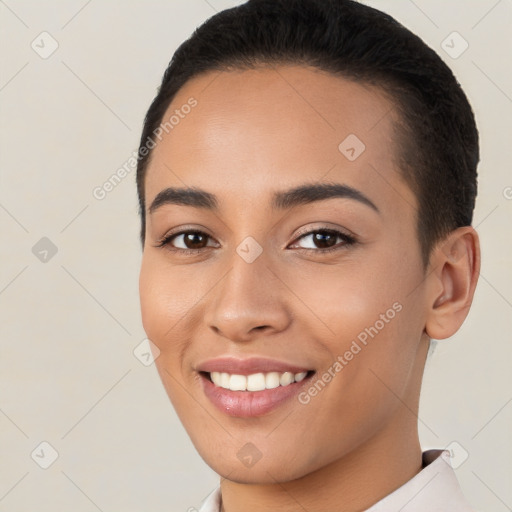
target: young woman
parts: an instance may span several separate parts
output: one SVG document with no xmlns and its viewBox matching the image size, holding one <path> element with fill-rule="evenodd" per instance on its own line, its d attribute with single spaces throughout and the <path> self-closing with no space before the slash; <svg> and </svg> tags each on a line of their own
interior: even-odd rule
<svg viewBox="0 0 512 512">
<path fill-rule="evenodd" d="M 471 226 L 476 190 L 476 168 L 479 158 L 478 135 L 471 107 L 449 68 L 420 39 L 384 13 L 350 0 L 252 0 L 209 18 L 175 53 L 146 117 L 140 144 L 137 179 L 142 227 L 143 256 L 140 277 L 140 296 L 144 329 L 160 354 L 155 362 L 168 395 L 200 455 L 221 477 L 221 483 L 202 506 L 202 512 L 281 511 L 335 512 L 376 511 L 468 511 L 445 450 L 422 451 L 418 440 L 417 413 L 423 370 L 431 339 L 446 339 L 459 329 L 471 306 L 480 264 L 478 235 Z"/>
</svg>

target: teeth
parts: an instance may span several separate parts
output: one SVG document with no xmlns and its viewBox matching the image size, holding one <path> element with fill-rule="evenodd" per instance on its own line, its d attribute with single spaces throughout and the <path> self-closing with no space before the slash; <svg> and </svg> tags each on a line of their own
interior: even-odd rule
<svg viewBox="0 0 512 512">
<path fill-rule="evenodd" d="M 278 372 L 271 372 L 266 374 L 265 379 L 265 388 L 268 389 L 272 389 L 278 387 L 280 384 L 280 376 Z"/>
<path fill-rule="evenodd" d="M 302 373 L 295 374 L 295 382 L 299 382 L 301 381 L 306 377 L 307 373 L 308 372 L 300 372 Z"/>
<path fill-rule="evenodd" d="M 235 391 L 242 391 L 247 389 L 247 377 L 242 375 L 231 374 L 229 382 L 229 389 Z"/>
<path fill-rule="evenodd" d="M 227 389 L 229 389 L 230 375 L 227 373 L 220 373 L 219 376 L 220 374 L 219 380 L 215 383 L 218 385 Z"/>
<path fill-rule="evenodd" d="M 302 372 L 294 374 L 290 372 L 278 373 L 280 372 L 258 373 L 252 374 L 248 376 L 221 372 L 210 372 L 211 381 L 217 386 L 234 391 L 260 391 L 266 389 L 273 389 L 279 386 L 287 386 L 294 382 L 301 382 L 306 376 L 308 372 Z"/>
<path fill-rule="evenodd" d="M 249 391 L 258 391 L 266 389 L 266 379 L 264 373 L 258 373 L 256 374 L 252 374 L 247 377 L 247 385 L 246 389 Z"/>
<path fill-rule="evenodd" d="M 282 386 L 286 386 L 294 382 L 294 374 L 293 374 L 289 372 L 284 372 L 280 377 L 280 385 Z"/>
</svg>

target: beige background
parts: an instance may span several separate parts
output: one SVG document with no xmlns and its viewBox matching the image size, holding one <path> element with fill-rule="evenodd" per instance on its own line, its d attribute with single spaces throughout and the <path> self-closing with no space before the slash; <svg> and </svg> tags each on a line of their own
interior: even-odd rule
<svg viewBox="0 0 512 512">
<path fill-rule="evenodd" d="M 1 231 L 0 323 L 0 511 L 181 511 L 194 510 L 219 481 L 195 451 L 165 395 L 153 365 L 145 366 L 132 353 L 145 337 L 141 324 L 138 298 L 139 232 L 134 170 L 101 201 L 92 195 L 137 149 L 143 117 L 177 45 L 214 12 L 242 2 L 223 0 L 103 0 L 8 0 L 0 1 L 1 32 L 0 219 Z M 474 105 L 481 134 L 482 160 L 480 166 L 479 194 L 474 223 L 482 238 L 483 265 L 473 308 L 461 330 L 451 340 L 440 343 L 426 369 L 419 423 L 424 448 L 452 446 L 463 492 L 479 511 L 502 512 L 512 508 L 511 376 L 512 278 L 511 264 L 512 184 L 511 162 L 512 76 L 510 71 L 512 6 L 511 0 L 373 0 L 368 3 L 390 13 L 424 39 L 450 64 Z M 455 30 L 470 44 L 464 53 L 454 60 L 440 47 L 443 40 Z M 59 456 L 47 470 L 39 466 L 51 461 L 52 449 L 40 442 L 48 442 Z M 58 42 L 58 47 L 52 55 L 44 55 Z"/>
</svg>

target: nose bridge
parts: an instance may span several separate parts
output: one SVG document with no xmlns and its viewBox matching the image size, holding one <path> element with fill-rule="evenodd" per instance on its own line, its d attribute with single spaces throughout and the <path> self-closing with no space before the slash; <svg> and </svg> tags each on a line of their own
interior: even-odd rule
<svg viewBox="0 0 512 512">
<path fill-rule="evenodd" d="M 249 339 L 264 328 L 269 332 L 283 330 L 289 321 L 289 316 L 278 286 L 278 282 L 269 267 L 270 262 L 262 247 L 253 239 L 245 239 L 236 249 L 231 258 L 229 270 L 216 288 L 215 295 L 204 318 L 208 326 L 220 334 L 234 341 Z"/>
</svg>

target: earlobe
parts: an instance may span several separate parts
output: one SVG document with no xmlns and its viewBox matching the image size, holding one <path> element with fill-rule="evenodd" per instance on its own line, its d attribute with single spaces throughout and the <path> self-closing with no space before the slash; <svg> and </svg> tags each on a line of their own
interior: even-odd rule
<svg viewBox="0 0 512 512">
<path fill-rule="evenodd" d="M 434 248 L 431 258 L 427 289 L 429 309 L 425 329 L 430 338 L 443 339 L 450 337 L 460 328 L 466 317 L 472 303 L 480 269 L 480 250 L 478 234 L 471 226 L 464 226 L 453 231 Z"/>
</svg>

